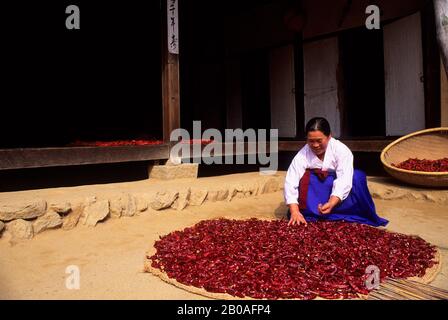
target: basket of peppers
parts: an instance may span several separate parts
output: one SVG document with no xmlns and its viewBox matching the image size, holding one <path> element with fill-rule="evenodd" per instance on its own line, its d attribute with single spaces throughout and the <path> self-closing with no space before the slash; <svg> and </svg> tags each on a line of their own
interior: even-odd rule
<svg viewBox="0 0 448 320">
<path fill-rule="evenodd" d="M 439 127 L 417 131 L 402 137 L 394 141 L 384 148 L 381 154 L 381 161 L 386 171 L 393 177 L 406 183 L 420 186 L 433 187 L 448 187 L 448 127 Z"/>
</svg>

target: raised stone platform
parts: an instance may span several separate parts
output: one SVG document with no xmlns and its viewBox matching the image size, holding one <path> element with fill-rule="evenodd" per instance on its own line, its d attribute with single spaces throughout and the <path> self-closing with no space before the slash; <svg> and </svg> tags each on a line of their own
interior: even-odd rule
<svg viewBox="0 0 448 320">
<path fill-rule="evenodd" d="M 108 220 L 148 213 L 169 208 L 177 210 L 182 210 L 189 206 L 199 206 L 207 202 L 228 201 L 238 198 L 245 198 L 278 191 L 283 188 L 286 172 L 279 172 L 273 175 L 261 175 L 257 172 L 201 178 L 153 179 L 132 182 L 32 190 L 0 193 L 0 237 L 8 233 L 12 239 L 30 239 L 37 234 L 49 229 L 58 228 L 69 230 L 81 225 L 91 227 Z M 429 202 L 448 206 L 448 190 L 435 190 L 405 186 L 391 178 L 383 177 L 368 177 L 368 184 L 370 192 L 374 199 L 391 200 L 398 200 L 402 199 L 419 202 Z M 279 195 L 279 201 L 283 200 L 283 196 Z"/>
<path fill-rule="evenodd" d="M 148 169 L 148 175 L 150 179 L 169 180 L 181 179 L 188 178 L 197 178 L 198 174 L 198 164 L 196 163 L 172 164 L 168 162 L 164 165 L 150 165 Z"/>
<path fill-rule="evenodd" d="M 390 177 L 368 177 L 368 186 L 371 194 L 374 199 L 391 200 L 396 200 L 403 199 L 413 201 L 417 201 L 430 202 L 442 205 L 448 205 L 448 189 L 434 189 L 421 187 L 417 187 L 406 185 Z"/>
<path fill-rule="evenodd" d="M 0 233 L 9 233 L 12 239 L 30 239 L 35 235 L 48 229 L 59 228 L 66 230 L 72 229 L 79 225 L 93 227 L 98 223 L 114 218 L 129 217 L 154 210 L 160 210 L 171 208 L 178 210 L 182 210 L 188 206 L 199 206 L 206 202 L 231 201 L 236 198 L 244 198 L 277 191 L 283 188 L 284 174 L 280 173 L 273 175 L 264 176 L 257 172 L 213 177 L 201 178 L 151 179 L 133 182 L 45 189 L 0 193 Z M 195 169 L 185 169 L 191 173 Z"/>
</svg>

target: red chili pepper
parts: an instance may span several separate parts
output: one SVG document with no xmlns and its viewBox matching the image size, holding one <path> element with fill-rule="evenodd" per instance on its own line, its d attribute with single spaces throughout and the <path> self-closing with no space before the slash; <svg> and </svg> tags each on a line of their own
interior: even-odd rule
<svg viewBox="0 0 448 320">
<path fill-rule="evenodd" d="M 394 166 L 401 169 L 414 171 L 433 172 L 448 172 L 448 158 L 444 158 L 436 160 L 429 160 L 425 159 L 421 160 L 416 158 L 410 158 L 398 164 L 391 164 Z"/>
</svg>

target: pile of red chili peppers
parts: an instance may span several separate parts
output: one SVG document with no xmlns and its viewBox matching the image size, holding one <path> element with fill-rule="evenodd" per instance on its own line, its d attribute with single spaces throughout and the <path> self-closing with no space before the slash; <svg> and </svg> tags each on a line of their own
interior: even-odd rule
<svg viewBox="0 0 448 320">
<path fill-rule="evenodd" d="M 409 159 L 398 164 L 391 164 L 398 168 L 415 171 L 432 172 L 448 172 L 448 158 L 444 158 L 436 160 L 429 160 L 425 159 L 421 160 L 417 158 L 409 158 Z"/>
<path fill-rule="evenodd" d="M 212 139 L 191 139 L 189 140 L 181 140 L 181 143 L 190 144 L 197 144 L 206 145 L 211 143 L 215 141 Z"/>
<path fill-rule="evenodd" d="M 103 141 L 82 141 L 78 140 L 74 142 L 69 145 L 74 147 L 79 146 L 103 147 L 116 146 L 123 146 L 146 145 L 156 145 L 161 144 L 164 142 L 160 140 L 133 139 L 131 140 L 125 140 Z"/>
<path fill-rule="evenodd" d="M 156 253 L 149 258 L 153 267 L 163 270 L 168 276 L 183 284 L 200 288 L 215 293 L 226 293 L 233 296 L 272 299 L 286 298 L 313 299 L 318 296 L 329 299 L 352 298 L 359 294 L 368 294 L 369 290 L 366 282 L 371 275 L 366 272 L 367 267 L 373 265 L 378 267 L 380 281 L 387 277 L 402 278 L 424 275 L 427 268 L 433 267 L 436 248 L 418 237 L 388 232 L 381 229 L 355 223 L 337 222 L 322 222 L 310 223 L 306 226 L 301 225 L 289 226 L 286 220 L 265 221 L 256 219 L 244 220 L 217 219 L 202 221 L 192 227 L 163 236 L 155 243 Z"/>
<path fill-rule="evenodd" d="M 156 145 L 163 144 L 163 140 L 158 140 L 136 139 L 131 140 L 125 140 L 103 141 L 84 141 L 78 140 L 68 145 L 72 147 L 85 146 L 97 147 L 122 146 L 148 145 Z M 190 144 L 197 144 L 206 145 L 213 142 L 213 140 L 207 139 L 192 139 L 190 140 L 181 140 L 181 143 Z"/>
</svg>

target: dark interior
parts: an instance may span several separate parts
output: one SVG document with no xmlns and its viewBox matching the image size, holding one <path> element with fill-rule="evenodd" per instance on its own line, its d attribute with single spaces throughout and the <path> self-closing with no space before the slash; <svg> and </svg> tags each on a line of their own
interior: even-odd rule
<svg viewBox="0 0 448 320">
<path fill-rule="evenodd" d="M 242 83 L 242 107 L 243 129 L 253 128 L 254 129 L 270 129 L 271 125 L 270 110 L 270 93 L 269 68 L 269 59 L 266 51 L 261 50 L 256 52 L 252 52 L 246 55 L 242 60 L 242 75 L 241 79 Z"/>
<path fill-rule="evenodd" d="M 188 2 L 179 2 L 179 9 L 181 13 L 179 24 L 181 29 L 180 68 L 181 127 L 191 131 L 193 120 L 201 120 L 203 128 L 215 128 L 222 131 L 227 128 L 226 115 L 226 89 L 225 85 L 226 75 L 226 60 L 231 59 L 238 60 L 241 64 L 241 89 L 243 129 L 250 128 L 270 128 L 269 73 L 268 51 L 264 48 L 247 51 L 241 51 L 236 54 L 232 53 L 232 48 L 228 47 L 226 37 L 238 37 L 239 33 L 229 35 L 225 29 L 225 22 L 231 23 L 234 16 L 240 13 L 250 11 L 256 7 L 273 1 L 262 0 L 240 1 L 235 0 L 217 1 L 196 0 Z"/>
<path fill-rule="evenodd" d="M 2 71 L 0 75 L 4 94 L 0 97 L 4 125 L 0 126 L 0 148 L 35 147 L 56 147 L 64 146 L 76 140 L 107 140 L 144 138 L 149 139 L 160 139 L 162 134 L 161 76 L 160 23 L 160 1 L 148 1 L 127 5 L 106 1 L 83 1 L 80 7 L 80 30 L 68 30 L 65 26 L 65 11 L 67 0 L 58 4 L 40 1 L 36 4 L 7 6 L 5 12 L 10 14 L 2 31 Z M 39 19 L 39 14 L 44 12 L 43 18 Z M 7 34 L 6 30 L 15 30 Z"/>
<path fill-rule="evenodd" d="M 225 83 L 224 54 L 225 50 L 224 33 L 224 14 L 223 9 L 224 5 L 216 1 L 195 0 L 197 1 L 180 1 L 179 29 L 183 31 L 179 33 L 180 43 L 179 55 L 180 75 L 180 105 L 181 127 L 191 132 L 193 121 L 200 120 L 203 128 L 215 128 L 222 130 L 226 127 L 225 104 Z"/>
<path fill-rule="evenodd" d="M 339 35 L 340 55 L 340 59 L 342 68 L 343 100 L 343 114 L 344 118 L 343 129 L 343 135 L 346 137 L 385 136 L 385 93 L 384 70 L 383 39 L 383 30 L 369 30 L 365 28 L 358 28 L 343 32 Z"/>
<path fill-rule="evenodd" d="M 134 181 L 147 179 L 148 175 L 148 167 L 149 161 L 141 161 L 137 162 L 126 162 L 107 164 L 84 165 L 65 167 L 48 167 L 28 169 L 4 170 L 0 170 L 0 192 L 48 188 L 85 185 Z M 258 171 L 261 166 L 259 163 L 249 165 L 246 157 L 245 164 L 213 164 L 209 165 L 201 164 L 199 166 L 198 177 L 204 177 Z M 363 170 L 367 175 L 378 176 L 387 176 L 379 159 L 379 153 L 365 152 L 354 152 L 354 167 Z M 278 155 L 278 170 L 287 170 L 292 160 L 297 152 L 280 152 Z"/>
<path fill-rule="evenodd" d="M 2 6 L 2 71 L 0 75 L 3 87 L 0 106 L 3 120 L 0 129 L 0 148 L 43 147 L 62 147 L 78 140 L 162 139 L 161 52 L 161 15 L 165 14 L 157 0 L 136 3 L 120 4 L 102 0 L 81 2 L 81 30 L 66 30 L 64 16 L 60 14 L 70 2 L 61 0 L 60 4 L 48 3 L 28 4 L 25 11 L 19 3 Z M 202 128 L 227 129 L 226 112 L 226 62 L 230 59 L 239 60 L 241 67 L 242 128 L 270 128 L 269 66 L 268 47 L 236 51 L 226 46 L 226 36 L 238 37 L 238 34 L 226 34 L 225 23 L 238 13 L 252 11 L 254 6 L 266 4 L 273 0 L 223 1 L 194 0 L 179 2 L 181 127 L 191 130 L 193 120 L 202 120 Z M 360 29 L 346 30 L 340 34 L 341 72 L 343 89 L 343 136 L 356 138 L 385 136 L 385 112 L 382 32 Z M 0 171 L 1 191 L 138 180 L 146 178 L 148 162 L 122 162 L 124 163 L 12 170 Z M 303 89 L 303 59 L 301 34 L 294 37 L 296 77 L 297 139 L 303 139 L 304 114 Z M 365 170 L 368 175 L 384 175 L 378 153 L 355 153 L 355 167 Z M 258 170 L 258 165 L 224 165 L 200 165 L 199 176 L 207 176 Z M 296 152 L 279 152 L 279 170 L 286 170 Z M 40 19 L 38 12 L 46 11 L 45 19 Z M 15 30 L 11 34 L 4 30 Z"/>
</svg>

